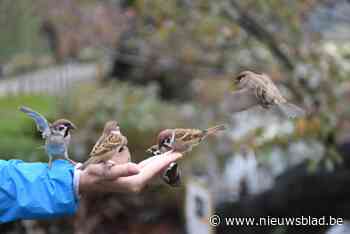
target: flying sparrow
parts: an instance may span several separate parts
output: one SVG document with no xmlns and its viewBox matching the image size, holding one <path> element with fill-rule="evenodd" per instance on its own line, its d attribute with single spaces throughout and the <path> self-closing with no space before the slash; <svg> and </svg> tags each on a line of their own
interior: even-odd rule
<svg viewBox="0 0 350 234">
<path fill-rule="evenodd" d="M 265 74 L 252 72 L 253 71 L 243 71 L 234 78 L 234 83 L 239 89 L 229 96 L 230 107 L 230 111 L 237 112 L 245 110 L 258 105 L 266 109 L 270 109 L 273 107 L 277 107 L 282 113 L 291 118 L 300 117 L 305 116 L 305 111 L 299 107 L 293 104 L 288 102 L 282 95 L 270 78 L 270 77 Z"/>
<path fill-rule="evenodd" d="M 65 119 L 60 119 L 51 124 L 40 114 L 27 107 L 20 107 L 20 111 L 24 112 L 36 122 L 37 128 L 42 134 L 43 139 L 45 139 L 45 150 L 49 157 L 48 167 L 51 168 L 52 164 L 52 160 L 63 157 L 67 160 L 74 164 L 77 163 L 69 158 L 68 153 L 68 147 L 70 142 L 71 136 L 70 131 L 76 128 L 74 124 L 70 121 Z"/>
<path fill-rule="evenodd" d="M 173 187 L 177 187 L 181 185 L 181 171 L 176 162 L 172 162 L 164 172 L 162 175 L 162 178 L 164 182 Z M 168 149 L 164 147 L 161 149 L 159 149 L 158 145 L 153 145 L 153 146 L 149 148 L 146 152 L 150 153 L 153 157 L 154 156 L 160 155 L 169 151 Z"/>
<path fill-rule="evenodd" d="M 94 164 L 104 162 L 110 166 L 114 166 L 115 162 L 111 160 L 115 154 L 115 153 L 123 151 L 125 146 L 127 146 L 128 141 L 126 137 L 120 132 L 120 127 L 116 121 L 108 121 L 105 125 L 103 132 L 101 136 L 94 146 L 90 154 L 90 158 L 79 168 L 83 170 L 90 164 Z M 130 157 L 126 159 L 121 159 L 119 163 L 126 163 L 130 161 Z"/>
<path fill-rule="evenodd" d="M 226 129 L 225 125 L 217 125 L 219 126 L 212 127 L 205 130 L 195 129 L 180 129 L 182 128 L 174 129 L 167 129 L 160 132 L 157 139 L 157 143 L 159 148 L 163 151 L 167 149 L 166 151 L 175 151 L 181 153 L 185 153 L 191 151 L 193 147 L 199 145 L 205 138 L 218 132 Z"/>
</svg>

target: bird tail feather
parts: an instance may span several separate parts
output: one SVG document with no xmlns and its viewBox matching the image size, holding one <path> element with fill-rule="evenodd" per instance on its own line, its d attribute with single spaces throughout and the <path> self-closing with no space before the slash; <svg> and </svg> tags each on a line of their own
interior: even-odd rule
<svg viewBox="0 0 350 234">
<path fill-rule="evenodd" d="M 218 125 L 207 129 L 206 131 L 206 135 L 212 135 L 217 133 L 217 132 L 226 130 L 226 126 L 224 125 Z"/>
<path fill-rule="evenodd" d="M 294 118 L 301 117 L 305 116 L 306 112 L 301 108 L 291 103 L 286 102 L 278 105 L 278 109 L 284 114 L 288 117 L 290 118 Z"/>
<path fill-rule="evenodd" d="M 21 111 L 25 113 L 29 113 L 34 111 L 28 107 L 22 106 L 18 109 Z"/>
</svg>

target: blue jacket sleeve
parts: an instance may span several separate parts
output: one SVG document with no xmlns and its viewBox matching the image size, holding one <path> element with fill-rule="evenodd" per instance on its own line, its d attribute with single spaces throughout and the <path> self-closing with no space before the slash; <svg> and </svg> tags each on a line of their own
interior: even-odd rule
<svg viewBox="0 0 350 234">
<path fill-rule="evenodd" d="M 18 219 L 37 219 L 50 218 L 65 215 L 70 215 L 75 213 L 78 207 L 78 200 L 76 196 L 73 184 L 74 170 L 74 166 L 65 160 L 55 160 L 50 171 L 46 163 L 28 163 L 18 160 L 12 160 L 8 161 L 0 160 L 0 223 L 11 221 Z"/>
</svg>

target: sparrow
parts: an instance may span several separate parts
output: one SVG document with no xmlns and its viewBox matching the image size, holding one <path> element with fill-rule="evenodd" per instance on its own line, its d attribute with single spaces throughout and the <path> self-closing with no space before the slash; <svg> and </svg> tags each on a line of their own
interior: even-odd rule
<svg viewBox="0 0 350 234">
<path fill-rule="evenodd" d="M 166 150 L 165 152 L 169 151 L 175 151 L 183 154 L 192 150 L 192 148 L 200 144 L 203 140 L 209 136 L 217 133 L 217 132 L 225 130 L 227 128 L 223 125 L 217 125 L 219 126 L 212 127 L 205 130 L 195 129 L 183 129 L 179 128 L 175 129 L 167 129 L 160 132 L 157 139 L 158 148 L 163 152 Z"/>
<path fill-rule="evenodd" d="M 127 146 L 128 142 L 127 138 L 121 133 L 119 125 L 116 121 L 108 121 L 104 127 L 103 133 L 94 146 L 90 154 L 90 158 L 79 168 L 83 171 L 88 165 L 93 164 L 101 163 L 102 162 L 106 164 L 110 167 L 116 163 L 111 160 L 116 152 L 122 152 L 125 146 Z M 130 158 L 122 161 L 126 161 L 121 163 L 125 163 L 130 161 Z"/>
<path fill-rule="evenodd" d="M 76 129 L 75 125 L 70 121 L 66 119 L 61 119 L 57 120 L 51 124 L 42 115 L 35 111 L 27 107 L 20 107 L 20 111 L 26 114 L 30 117 L 36 122 L 37 128 L 42 134 L 42 138 L 45 139 L 45 144 L 44 148 L 49 158 L 48 166 L 50 170 L 52 165 L 52 160 L 59 158 L 64 158 L 73 164 L 77 163 L 70 159 L 68 153 L 68 149 L 70 142 L 71 136 L 70 131 Z"/>
<path fill-rule="evenodd" d="M 177 187 L 181 185 L 181 171 L 177 163 L 176 162 L 172 162 L 167 168 L 162 175 L 162 178 L 165 183 L 173 187 Z M 158 145 L 153 145 L 153 146 L 149 148 L 146 152 L 151 154 L 153 156 L 157 156 L 170 151 L 164 147 L 161 149 L 163 150 L 159 149 Z"/>
<path fill-rule="evenodd" d="M 272 81 L 268 75 L 261 73 L 257 73 L 250 71 L 243 71 L 237 75 L 234 79 L 234 83 L 238 90 L 233 93 L 229 98 L 230 106 L 230 111 L 237 112 L 245 110 L 253 107 L 259 105 L 265 109 L 270 109 L 276 107 L 284 114 L 288 117 L 292 118 L 301 117 L 305 115 L 305 111 L 299 107 L 287 101 L 282 95 L 279 90 L 276 86 Z"/>
<path fill-rule="evenodd" d="M 226 129 L 225 125 L 219 125 L 205 130 L 195 129 L 167 129 L 160 132 L 157 139 L 157 144 L 150 147 L 147 152 L 152 154 L 153 156 L 160 155 L 165 153 L 174 151 L 184 153 L 191 151 L 193 147 L 201 143 L 205 138 L 218 132 Z M 176 187 L 181 185 L 181 171 L 177 163 L 173 161 L 165 171 L 162 177 L 165 183 L 169 184 L 171 186 Z"/>
</svg>

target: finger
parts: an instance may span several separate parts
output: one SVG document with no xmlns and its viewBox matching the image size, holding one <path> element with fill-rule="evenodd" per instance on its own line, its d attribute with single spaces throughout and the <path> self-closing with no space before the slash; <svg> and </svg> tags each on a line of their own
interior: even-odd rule
<svg viewBox="0 0 350 234">
<path fill-rule="evenodd" d="M 139 168 L 141 169 L 142 168 L 152 161 L 160 157 L 162 155 L 156 155 L 158 156 L 153 156 L 146 159 L 138 163 Z"/>
<path fill-rule="evenodd" d="M 116 165 L 107 170 L 104 164 L 97 164 L 89 165 L 87 169 L 88 173 L 99 177 L 102 179 L 116 179 L 120 177 L 129 176 L 135 175 L 139 173 L 140 171 L 137 164 L 131 163 L 124 163 L 126 164 Z"/>
<path fill-rule="evenodd" d="M 183 154 L 177 153 L 170 153 L 172 154 L 163 155 L 162 157 L 158 157 L 154 159 L 149 163 L 142 168 L 140 173 L 137 175 L 130 177 L 128 177 L 120 178 L 120 181 L 124 181 L 134 183 L 132 182 L 144 185 L 145 184 L 156 176 L 157 176 L 167 167 L 173 162 L 181 158 Z"/>
<path fill-rule="evenodd" d="M 182 156 L 182 154 L 178 153 L 167 153 L 165 154 L 159 155 L 159 157 L 153 160 L 142 168 L 141 173 L 142 174 L 154 174 L 158 173 L 163 169 L 165 168 L 173 162 L 181 158 Z"/>
<path fill-rule="evenodd" d="M 133 163 L 123 163 L 125 164 L 117 165 L 113 166 L 111 169 L 106 172 L 105 173 L 105 178 L 108 179 L 114 180 L 120 177 L 126 177 L 135 175 L 140 173 L 140 169 L 139 169 L 137 164 Z"/>
<path fill-rule="evenodd" d="M 162 154 L 154 156 L 151 157 L 138 163 L 140 169 L 141 169 L 147 165 L 148 164 L 152 162 L 152 161 L 157 159 L 158 158 L 164 157 L 172 153 L 169 151 L 167 152 L 166 152 Z"/>
</svg>

